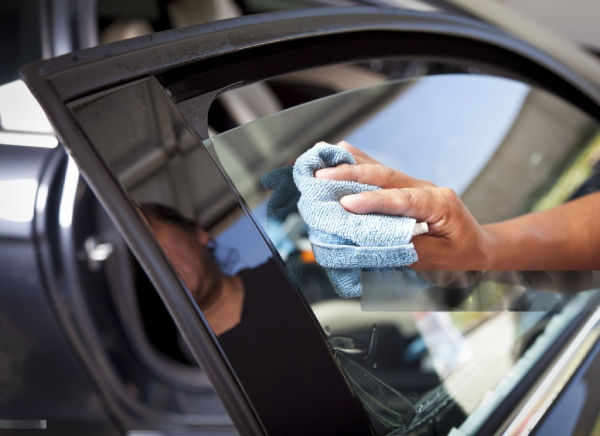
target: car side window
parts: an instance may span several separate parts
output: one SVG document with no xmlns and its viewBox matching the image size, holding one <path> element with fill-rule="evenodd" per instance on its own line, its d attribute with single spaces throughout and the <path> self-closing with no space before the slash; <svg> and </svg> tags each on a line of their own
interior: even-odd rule
<svg viewBox="0 0 600 436">
<path fill-rule="evenodd" d="M 137 213 L 139 234 L 146 232 L 164 257 L 175 276 L 183 286 L 171 286 L 159 289 L 162 299 L 181 295 L 191 304 L 212 341 L 218 345 L 217 358 L 222 359 L 241 385 L 261 420 L 277 434 L 288 428 L 291 419 L 302 425 L 303 416 L 288 417 L 278 408 L 296 408 L 304 405 L 305 397 L 291 395 L 276 408 L 270 396 L 264 394 L 266 385 L 271 389 L 285 388 L 285 392 L 325 392 L 308 407 L 321 410 L 334 400 L 341 404 L 340 415 L 346 410 L 358 410 L 354 420 L 340 424 L 341 417 L 331 421 L 331 412 L 310 425 L 330 429 L 346 426 L 368 429 L 368 422 L 334 362 L 313 317 L 306 310 L 301 298 L 291 285 L 281 265 L 228 182 L 206 148 L 186 124 L 168 95 L 155 78 L 146 78 L 72 102 L 69 107 L 78 123 L 97 151 Z M 192 407 L 195 415 L 218 415 L 223 412 L 214 402 L 212 389 L 201 388 Z M 306 372 L 306 378 L 295 375 L 285 363 L 297 362 L 299 352 L 305 359 L 301 366 Z M 154 271 L 144 264 L 144 269 L 151 278 Z M 294 344 L 275 351 L 274 345 Z M 137 292 L 153 292 L 148 286 Z M 170 308 L 174 320 L 178 314 Z"/>
<path fill-rule="evenodd" d="M 587 114 L 552 94 L 515 80 L 489 76 L 452 74 L 383 82 L 310 101 L 213 136 L 204 143 L 236 189 L 254 219 L 286 265 L 288 275 L 310 305 L 345 376 L 366 409 L 378 434 L 429 430 L 433 434 L 447 434 L 454 426 L 471 435 L 493 410 L 489 398 L 497 405 L 515 386 L 592 297 L 589 292 L 571 296 L 536 291 L 521 272 L 487 273 L 459 286 L 437 286 L 431 276 L 408 270 L 380 271 L 362 270 L 361 280 L 363 291 L 361 298 L 342 299 L 333 285 L 329 271 L 316 263 L 306 225 L 295 206 L 299 194 L 292 178 L 291 163 L 320 140 L 333 144 L 345 140 L 390 167 L 455 190 L 480 223 L 494 222 L 557 205 L 567 200 L 592 171 L 600 149 L 599 123 Z M 278 183 L 265 181 L 277 171 Z"/>
</svg>

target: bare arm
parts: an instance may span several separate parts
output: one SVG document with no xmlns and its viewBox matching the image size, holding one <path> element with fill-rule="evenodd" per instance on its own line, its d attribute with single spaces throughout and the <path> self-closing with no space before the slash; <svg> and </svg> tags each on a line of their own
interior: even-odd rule
<svg viewBox="0 0 600 436">
<path fill-rule="evenodd" d="M 547 211 L 528 214 L 503 222 L 481 226 L 491 237 L 491 269 L 502 270 L 600 270 L 600 192 L 588 195 Z"/>
<path fill-rule="evenodd" d="M 510 220 L 489 225 L 480 226 L 457 195 L 451 189 L 438 187 L 429 182 L 413 178 L 403 173 L 387 168 L 348 143 L 339 144 L 354 154 L 358 165 L 342 165 L 317 171 L 315 177 L 336 180 L 351 180 L 383 187 L 380 191 L 365 192 L 342 198 L 341 203 L 348 211 L 359 214 L 372 213 L 407 216 L 429 223 L 429 233 L 412 238 L 420 260 L 410 267 L 422 270 L 587 270 L 600 269 L 600 193 L 591 194 L 551 210 L 529 214 Z"/>
</svg>

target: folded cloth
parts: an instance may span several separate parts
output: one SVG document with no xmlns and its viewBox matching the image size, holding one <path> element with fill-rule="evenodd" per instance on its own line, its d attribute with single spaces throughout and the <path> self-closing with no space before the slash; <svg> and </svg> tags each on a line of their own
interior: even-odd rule
<svg viewBox="0 0 600 436">
<path fill-rule="evenodd" d="M 290 164 L 271 171 L 265 174 L 261 178 L 261 184 L 265 189 L 274 190 L 267 204 L 267 216 L 266 229 L 270 239 L 285 262 L 296 249 L 296 245 L 294 241 L 305 230 L 305 226 L 298 212 L 297 204 L 300 197 L 300 193 L 294 183 L 292 174 L 293 168 Z"/>
<path fill-rule="evenodd" d="M 337 181 L 314 178 L 314 174 L 317 170 L 342 164 L 356 164 L 353 155 L 339 146 L 323 143 L 319 143 L 298 158 L 293 168 L 293 179 L 301 195 L 298 204 L 298 210 L 309 228 L 309 237 L 317 263 L 326 268 L 328 274 L 338 294 L 346 299 L 361 296 L 361 269 L 401 268 L 417 261 L 418 257 L 411 240 L 414 235 L 427 232 L 426 223 L 418 223 L 412 218 L 374 214 L 358 215 L 349 212 L 340 205 L 340 199 L 347 195 L 382 189 L 375 186 L 349 181 Z"/>
<path fill-rule="evenodd" d="M 267 216 L 269 221 L 281 222 L 285 222 L 289 215 L 293 213 L 298 213 L 297 203 L 300 198 L 300 194 L 294 182 L 292 174 L 293 168 L 290 164 L 268 172 L 263 175 L 260 180 L 262 185 L 265 189 L 274 190 L 267 204 Z"/>
</svg>

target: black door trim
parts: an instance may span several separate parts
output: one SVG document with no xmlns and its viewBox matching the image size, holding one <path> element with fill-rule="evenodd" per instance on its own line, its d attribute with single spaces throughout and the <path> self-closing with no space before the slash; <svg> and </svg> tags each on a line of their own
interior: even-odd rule
<svg viewBox="0 0 600 436">
<path fill-rule="evenodd" d="M 173 100 L 178 103 L 200 95 L 246 85 L 303 69 L 347 62 L 355 62 L 377 58 L 388 58 L 436 62 L 458 66 L 477 67 L 484 73 L 518 80 L 548 91 L 563 98 L 600 120 L 600 108 L 596 102 L 578 88 L 557 75 L 550 73 L 546 68 L 531 60 L 504 48 L 458 36 L 412 32 L 380 31 L 361 31 L 290 40 L 251 48 L 174 68 L 156 75 Z"/>
<path fill-rule="evenodd" d="M 490 48 L 501 48 L 534 62 L 551 74 L 555 75 L 591 97 L 595 102 L 600 102 L 600 91 L 548 54 L 500 30 L 475 20 L 441 13 L 433 13 L 365 7 L 323 8 L 262 14 L 221 21 L 158 33 L 97 47 L 25 67 L 23 74 L 26 81 L 38 77 L 43 77 L 50 81 L 56 93 L 63 102 L 122 83 L 199 61 L 264 45 L 313 37 L 360 32 L 378 32 L 383 31 L 440 35 L 485 43 Z"/>
</svg>

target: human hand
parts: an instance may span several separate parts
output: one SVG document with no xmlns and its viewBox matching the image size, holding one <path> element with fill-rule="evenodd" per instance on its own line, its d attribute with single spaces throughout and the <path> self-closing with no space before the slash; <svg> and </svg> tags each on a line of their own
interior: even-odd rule
<svg viewBox="0 0 600 436">
<path fill-rule="evenodd" d="M 402 216 L 414 218 L 419 222 L 427 222 L 429 233 L 413 237 L 412 241 L 420 259 L 410 267 L 419 270 L 486 270 L 490 268 L 493 239 L 493 235 L 480 226 L 455 192 L 449 188 L 439 187 L 430 182 L 411 177 L 399 171 L 386 167 L 357 148 L 344 141 L 339 144 L 354 155 L 357 165 L 344 164 L 331 168 L 325 168 L 315 172 L 315 178 L 335 180 L 353 181 L 378 186 L 384 189 L 376 191 L 369 191 L 343 197 L 339 203 L 348 211 L 357 214 L 366 214 L 373 213 Z"/>
</svg>

